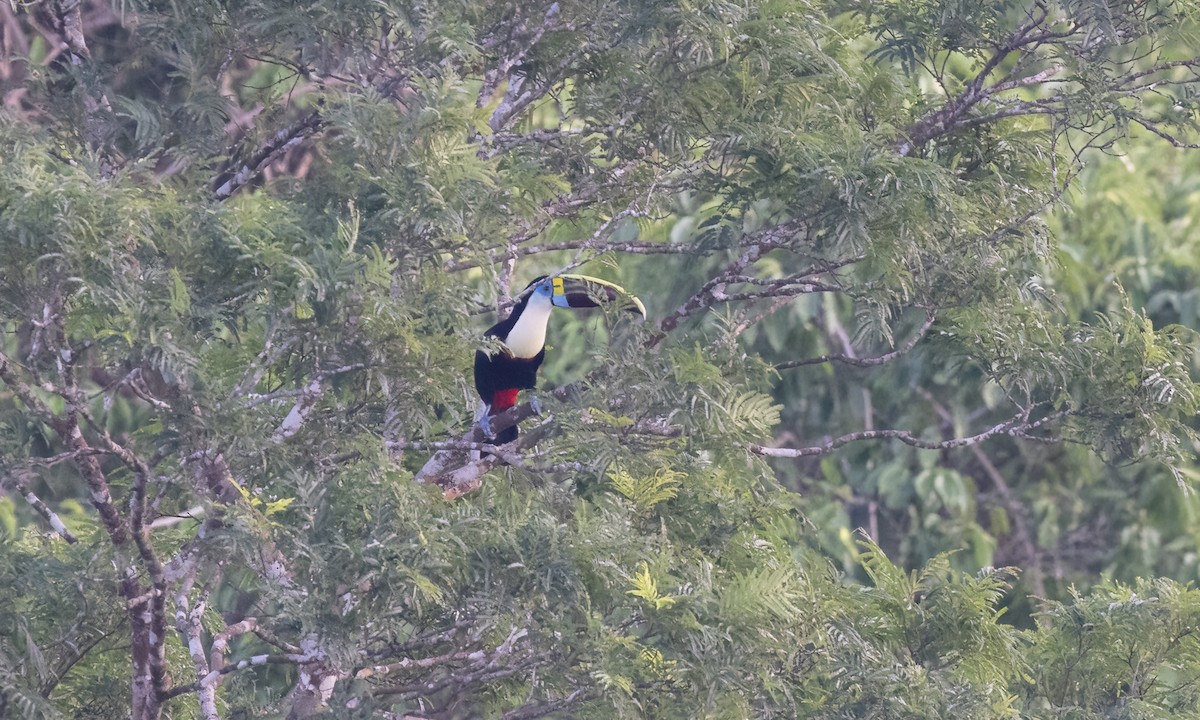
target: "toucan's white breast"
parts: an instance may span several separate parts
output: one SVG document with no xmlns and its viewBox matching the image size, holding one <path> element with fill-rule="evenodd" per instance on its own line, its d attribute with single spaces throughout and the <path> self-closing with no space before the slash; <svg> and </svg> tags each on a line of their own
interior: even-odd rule
<svg viewBox="0 0 1200 720">
<path fill-rule="evenodd" d="M 549 298 L 535 295 L 528 303 L 504 341 L 513 357 L 527 359 L 535 357 L 544 347 L 548 321 L 552 308 Z"/>
</svg>

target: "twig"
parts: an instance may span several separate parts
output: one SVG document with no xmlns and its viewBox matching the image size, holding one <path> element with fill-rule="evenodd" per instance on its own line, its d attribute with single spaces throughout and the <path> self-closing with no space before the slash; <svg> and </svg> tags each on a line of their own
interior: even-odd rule
<svg viewBox="0 0 1200 720">
<path fill-rule="evenodd" d="M 1068 411 L 1060 411 L 1053 413 L 1038 421 L 1032 423 L 1026 422 L 1032 407 L 1023 411 L 1015 416 L 976 435 L 942 441 L 931 441 L 922 439 L 905 430 L 867 430 L 850 433 L 828 440 L 820 445 L 800 448 L 781 448 L 758 445 L 751 445 L 750 450 L 757 454 L 769 457 L 784 458 L 794 458 L 810 456 L 822 456 L 852 442 L 877 439 L 895 439 L 916 448 L 930 450 L 942 450 L 973 445 L 995 436 L 1003 434 L 1011 435 L 1028 431 L 1044 425 L 1067 415 Z"/>
<path fill-rule="evenodd" d="M 17 471 L 10 474 L 10 480 L 14 488 L 22 495 L 33 510 L 43 517 L 57 534 L 70 544 L 74 544 L 79 541 L 70 531 L 56 513 L 30 489 L 27 480 L 30 473 Z"/>
<path fill-rule="evenodd" d="M 927 316 L 925 321 L 914 335 L 894 351 L 873 357 L 857 358 L 847 354 L 832 354 L 800 360 L 786 361 L 775 365 L 776 370 L 783 370 L 829 362 L 834 362 L 862 368 L 879 366 L 889 362 L 912 350 L 927 333 L 936 319 L 936 313 L 932 310 L 927 310 Z"/>
<path fill-rule="evenodd" d="M 651 346 L 656 345 L 667 334 L 674 330 L 682 320 L 720 301 L 718 298 L 728 298 L 724 291 L 726 284 L 735 276 L 741 275 L 745 269 L 754 263 L 768 250 L 779 245 L 800 230 L 801 225 L 796 220 L 779 225 L 767 228 L 744 239 L 743 252 L 737 257 L 722 271 L 708 281 L 672 313 L 660 320 L 657 336 L 650 341 Z"/>
<path fill-rule="evenodd" d="M 559 711 L 576 704 L 591 699 L 596 692 L 588 688 L 579 688 L 568 695 L 557 700 L 534 703 L 528 703 L 505 713 L 500 720 L 534 720 Z"/>
<path fill-rule="evenodd" d="M 319 111 L 315 110 L 306 117 L 292 126 L 279 131 L 246 159 L 236 171 L 229 168 L 225 169 L 210 182 L 215 197 L 220 200 L 226 199 L 251 182 L 261 174 L 264 168 L 288 150 L 306 140 L 318 132 L 324 125 L 325 121 Z"/>
<path fill-rule="evenodd" d="M 148 524 L 148 528 L 150 531 L 164 529 L 191 520 L 198 520 L 205 513 L 205 508 L 201 505 L 197 505 L 182 512 L 176 515 L 164 515 L 156 518 Z"/>
</svg>

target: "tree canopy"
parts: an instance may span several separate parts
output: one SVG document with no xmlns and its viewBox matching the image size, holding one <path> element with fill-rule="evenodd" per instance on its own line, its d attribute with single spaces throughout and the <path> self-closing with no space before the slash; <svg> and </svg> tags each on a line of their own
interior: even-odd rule
<svg viewBox="0 0 1200 720">
<path fill-rule="evenodd" d="M 0 482 L 0 717 L 583 717 L 1071 718 L 1196 716 L 1200 673 L 1197 499 L 1184 490 L 1196 473 L 1196 179 L 1197 7 L 1188 0 L 836 0 L 475 2 L 42 0 L 0 5 Z M 525 402 L 498 419 L 523 424 L 519 440 L 497 449 L 476 428 L 470 363 L 487 327 L 534 276 L 579 270 L 620 283 L 645 301 L 650 319 L 555 311 L 539 415 Z"/>
</svg>

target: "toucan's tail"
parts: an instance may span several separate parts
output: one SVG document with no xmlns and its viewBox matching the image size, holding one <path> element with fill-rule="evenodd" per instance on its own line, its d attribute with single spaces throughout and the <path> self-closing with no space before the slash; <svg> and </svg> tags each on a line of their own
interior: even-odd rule
<svg viewBox="0 0 1200 720">
<path fill-rule="evenodd" d="M 519 434 L 517 426 L 515 424 L 497 433 L 492 443 L 496 445 L 502 445 L 516 440 Z"/>
</svg>

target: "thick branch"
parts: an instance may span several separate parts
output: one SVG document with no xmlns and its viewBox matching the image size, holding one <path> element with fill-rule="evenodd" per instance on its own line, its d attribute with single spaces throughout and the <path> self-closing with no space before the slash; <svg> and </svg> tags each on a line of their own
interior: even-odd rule
<svg viewBox="0 0 1200 720">
<path fill-rule="evenodd" d="M 175 602 L 176 608 L 175 612 L 176 628 L 182 636 L 195 668 L 197 678 L 205 678 L 210 672 L 209 664 L 203 648 L 201 620 L 206 608 L 206 593 L 203 591 L 193 607 L 189 609 L 188 594 L 191 589 L 195 575 L 186 579 L 176 597 Z M 216 702 L 215 684 L 206 686 L 201 680 L 198 684 L 200 711 L 204 720 L 220 720 Z"/>
<path fill-rule="evenodd" d="M 444 488 L 444 494 L 447 499 L 452 499 L 477 489 L 482 483 L 483 476 L 498 465 L 505 464 L 519 466 L 523 463 L 519 452 L 532 446 L 547 434 L 551 418 L 547 417 L 546 421 L 520 435 L 517 440 L 497 448 L 495 452 L 468 463 L 438 477 L 433 481 Z"/>
<path fill-rule="evenodd" d="M 296 435 L 300 430 L 316 405 L 324 394 L 324 386 L 322 377 L 318 375 L 305 387 L 303 392 L 288 414 L 272 435 L 272 443 L 279 444 Z"/>
</svg>

